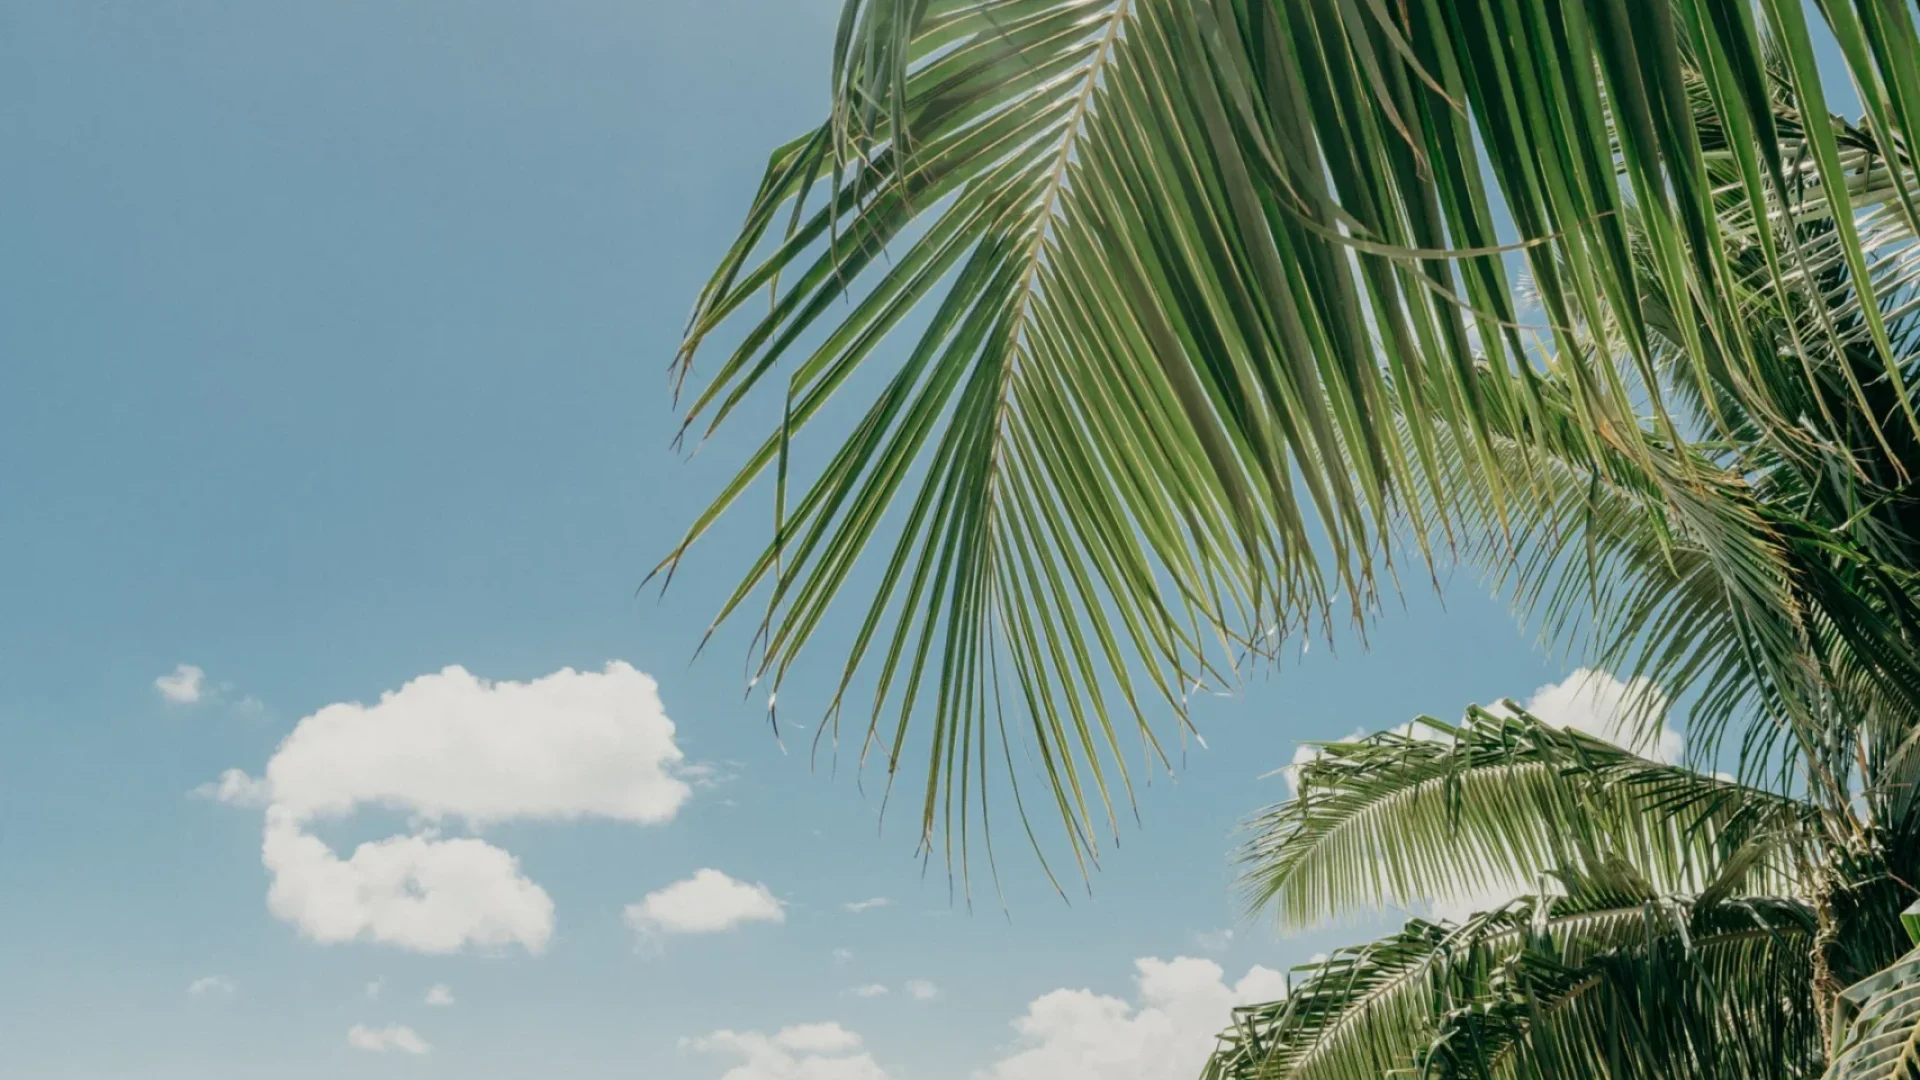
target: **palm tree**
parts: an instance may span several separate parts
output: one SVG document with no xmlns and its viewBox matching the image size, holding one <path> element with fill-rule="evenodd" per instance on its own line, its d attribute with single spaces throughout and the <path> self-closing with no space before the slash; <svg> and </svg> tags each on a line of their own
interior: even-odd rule
<svg viewBox="0 0 1920 1080">
<path fill-rule="evenodd" d="M 780 420 L 660 569 L 668 573 L 755 481 L 771 473 L 774 529 L 719 617 L 757 608 L 755 673 L 776 692 L 838 601 L 853 600 L 852 641 L 820 732 L 838 743 L 851 700 L 858 757 L 878 756 L 891 782 L 912 752 L 923 755 L 922 837 L 966 877 L 970 839 L 1005 797 L 1039 849 L 1014 761 L 1030 753 L 1075 859 L 1090 862 L 1133 789 L 1122 737 L 1141 739 L 1148 769 L 1168 761 L 1159 718 L 1186 733 L 1188 697 L 1342 616 L 1362 631 L 1405 574 L 1470 559 L 1558 644 L 1686 698 L 1694 761 L 1733 769 L 1739 792 L 1794 794 L 1793 868 L 1769 870 L 1767 927 L 1810 926 L 1809 1008 L 1821 1025 L 1852 1008 L 1839 989 L 1896 956 L 1920 827 L 1913 790 L 1920 737 L 1920 502 L 1920 425 L 1908 387 L 1920 374 L 1920 181 L 1908 152 L 1920 121 L 1920 33 L 1904 0 L 1418 0 L 848 0 L 836 42 L 830 116 L 774 154 L 743 229 L 696 304 L 675 377 L 725 324 L 741 335 L 686 405 L 688 433 L 704 439 L 769 379 L 786 378 Z M 1718 961 L 1690 949 L 1755 881 L 1741 849 L 1686 853 L 1684 882 L 1611 857 L 1612 840 L 1576 858 L 1506 867 L 1562 875 L 1566 897 L 1449 930 L 1476 956 L 1551 956 L 1565 975 L 1603 954 L 1644 974 Z M 1472 975 L 1451 962 L 1478 1028 L 1448 1046 L 1512 1035 L 1544 969 Z M 1667 937 L 1602 948 L 1554 923 L 1599 904 L 1671 896 Z M 1767 996 L 1750 1016 L 1783 1009 L 1778 1047 L 1689 1060 L 1814 1069 L 1798 1014 Z M 831 397 L 860 390 L 871 401 L 813 468 L 795 468 Z M 1818 33 L 1829 35 L 1864 114 L 1857 123 L 1832 117 Z M 1706 1015 L 1615 995 L 1650 1025 Z M 1677 811 L 1655 802 L 1618 827 L 1671 832 Z M 911 327 L 902 355 L 878 346 Z"/>
<path fill-rule="evenodd" d="M 1815 803 L 1652 760 L 1589 736 L 1554 728 L 1510 705 L 1501 715 L 1475 708 L 1458 727 L 1423 717 L 1405 730 L 1332 745 L 1299 769 L 1297 797 L 1257 818 L 1246 857 L 1248 900 L 1293 927 L 1435 897 L 1462 900 L 1519 881 L 1548 886 L 1453 925 L 1416 919 L 1394 936 L 1312 963 L 1286 1000 L 1239 1009 L 1206 1073 L 1207 1080 L 1358 1080 L 1405 1072 L 1451 1076 L 1796 1077 L 1821 1075 L 1829 1047 L 1821 979 L 1857 980 L 1898 958 L 1910 943 L 1883 919 L 1851 919 L 1836 927 L 1820 907 L 1824 876 L 1847 864 L 1863 821 L 1835 819 Z M 1888 891 L 1854 870 L 1868 897 L 1883 903 Z"/>
</svg>

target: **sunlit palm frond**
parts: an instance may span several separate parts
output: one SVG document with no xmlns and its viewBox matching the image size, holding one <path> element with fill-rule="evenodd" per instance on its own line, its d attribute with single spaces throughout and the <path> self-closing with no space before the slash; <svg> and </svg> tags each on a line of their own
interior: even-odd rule
<svg viewBox="0 0 1920 1080">
<path fill-rule="evenodd" d="M 689 544 L 765 469 L 776 471 L 778 531 L 722 617 L 762 585 L 769 591 L 761 670 L 777 687 L 866 552 L 898 524 L 852 648 L 842 692 L 870 656 L 881 672 L 859 745 L 899 767 L 910 711 L 933 699 L 924 824 L 984 793 L 984 762 L 1006 758 L 1009 721 L 1035 751 L 1078 851 L 1089 850 L 1097 821 L 1115 817 L 1110 779 L 1127 784 L 1121 736 L 1137 731 L 1158 756 L 1147 710 L 1181 711 L 1194 686 L 1227 678 L 1212 670 L 1327 612 L 1331 593 L 1368 608 L 1388 490 L 1411 476 L 1346 253 L 1326 227 L 1279 213 L 1275 190 L 1233 133 L 1251 104 L 1181 73 L 1209 64 L 1203 10 L 1151 0 L 1041 4 L 1008 2 L 929 5 L 914 35 L 904 117 L 914 133 L 910 157 L 893 144 L 868 146 L 856 162 L 834 156 L 843 141 L 829 128 L 777 155 L 743 238 L 701 300 L 686 351 L 785 272 L 784 291 L 688 411 L 715 424 L 807 333 L 849 283 L 870 269 L 878 280 L 793 368 L 782 425 L 688 536 Z M 920 300 L 936 304 L 929 325 L 844 447 L 796 499 L 786 496 L 789 446 L 893 326 Z M 845 169 L 824 206 L 758 263 L 754 252 L 780 213 L 820 177 Z M 1471 364 L 1463 314 L 1419 296 L 1427 340 L 1452 342 L 1455 364 Z M 884 272 L 873 261 L 894 241 L 906 248 Z M 1400 306 L 1400 281 L 1389 273 L 1378 282 Z M 1275 366 L 1284 355 L 1327 362 Z"/>
<path fill-rule="evenodd" d="M 1752 460 L 1684 451 L 1690 440 L 1761 446 L 1804 467 L 1810 446 L 1838 445 L 1841 475 L 1904 476 L 1915 425 L 1895 306 L 1866 300 L 1914 279 L 1893 235 L 1913 231 L 1920 188 L 1904 152 L 1920 107 L 1910 11 L 1873 0 L 1831 0 L 1821 6 L 1868 106 L 1862 129 L 1830 124 L 1805 8 L 1797 2 L 1539 0 L 1493 5 L 1351 0 L 849 0 L 835 51 L 835 105 L 825 124 L 776 153 L 742 233 L 698 303 L 679 370 L 730 321 L 745 332 L 687 408 L 704 437 L 761 384 L 785 380 L 779 424 L 661 568 L 668 571 L 755 479 L 772 474 L 776 530 L 720 617 L 749 608 L 759 619 L 757 674 L 777 689 L 840 600 L 860 605 L 828 726 L 858 694 L 858 753 L 880 755 L 890 778 L 923 753 L 922 837 L 964 847 L 998 771 L 1030 758 L 1082 858 L 1135 782 L 1124 761 L 1138 738 L 1149 767 L 1165 758 L 1154 721 L 1282 635 L 1369 613 L 1400 541 L 1436 562 L 1464 532 L 1509 530 L 1537 494 L 1499 465 L 1501 441 L 1559 440 L 1550 453 L 1590 479 L 1642 491 L 1654 525 L 1636 536 L 1642 566 L 1671 563 L 1693 587 L 1671 604 L 1641 575 L 1620 624 L 1646 626 L 1640 658 L 1703 680 L 1723 716 L 1756 699 L 1775 722 L 1807 714 L 1823 673 L 1806 655 L 1823 619 L 1841 639 L 1864 624 L 1803 610 L 1802 565 L 1780 534 L 1800 518 L 1759 510 Z M 793 466 L 830 398 L 859 386 L 877 395 L 817 470 Z M 1519 312 L 1504 260 L 1525 260 L 1540 310 Z M 1705 649 L 1678 634 L 1689 609 L 1719 603 Z M 1916 666 L 1884 655 L 1854 668 L 1886 688 Z M 1469 469 L 1481 504 L 1468 515 L 1451 476 Z M 876 365 L 883 339 L 912 327 L 913 344 Z M 1814 553 L 1839 522 L 1811 518 Z M 1867 367 L 1810 364 L 1851 350 Z"/>
<path fill-rule="evenodd" d="M 1458 927 L 1414 921 L 1392 938 L 1342 951 L 1309 967 L 1285 1000 L 1238 1009 L 1203 1080 L 1363 1080 L 1426 1072 L 1449 1077 L 1585 1076 L 1790 1077 L 1817 1074 L 1819 1031 L 1804 992 L 1813 919 L 1803 903 L 1774 899 L 1674 901 L 1618 886 L 1586 896 L 1522 898 L 1502 911 L 1477 917 Z"/>
<path fill-rule="evenodd" d="M 1248 825 L 1254 836 L 1241 853 L 1248 908 L 1271 909 L 1283 926 L 1297 927 L 1432 899 L 1455 902 L 1536 888 L 1542 879 L 1621 859 L 1662 895 L 1700 890 L 1745 847 L 1759 845 L 1738 859 L 1741 879 L 1725 886 L 1743 892 L 1792 890 L 1815 822 L 1811 807 L 1780 796 L 1649 759 L 1583 733 L 1556 728 L 1524 713 L 1498 716 L 1476 707 L 1459 726 L 1423 718 L 1405 730 L 1320 746 L 1317 756 L 1295 768 L 1296 797 L 1263 812 Z"/>
<path fill-rule="evenodd" d="M 1462 553 L 1484 570 L 1491 588 L 1510 597 L 1519 616 L 1586 666 L 1641 675 L 1649 686 L 1700 691 L 1691 710 L 1693 746 L 1701 760 L 1717 759 L 1715 734 L 1733 717 L 1780 716 L 1783 698 L 1808 695 L 1817 675 L 1797 659 L 1806 651 L 1790 566 L 1776 525 L 1738 474 L 1696 451 L 1644 439 L 1639 454 L 1590 455 L 1575 434 L 1580 424 L 1570 397 L 1554 379 L 1540 380 L 1537 411 L 1523 429 L 1494 429 L 1490 452 L 1480 459 L 1458 432 L 1437 424 L 1433 437 L 1446 471 L 1441 493 L 1464 523 Z M 1649 695 L 1632 703 L 1638 728 L 1662 719 L 1642 711 L 1658 700 Z M 1500 488 L 1526 496 L 1499 501 Z"/>
<path fill-rule="evenodd" d="M 1854 543 L 1840 529 L 1886 527 L 1869 514 L 1900 503 L 1861 508 L 1859 493 L 1845 505 L 1853 520 L 1806 516 L 1810 493 L 1781 496 L 1782 469 L 1759 491 L 1735 468 L 1696 450 L 1645 442 L 1645 450 L 1669 478 L 1689 473 L 1694 480 L 1670 487 L 1620 454 L 1596 466 L 1570 450 L 1562 431 L 1575 423 L 1554 385 L 1543 383 L 1541 425 L 1525 433 L 1496 433 L 1491 458 L 1497 478 L 1469 462 L 1452 431 L 1435 432 L 1449 470 L 1444 491 L 1470 529 L 1468 557 L 1485 568 L 1491 585 L 1511 596 L 1520 614 L 1587 665 L 1639 675 L 1676 693 L 1694 689 L 1689 734 L 1698 759 L 1720 761 L 1724 735 L 1742 740 L 1724 756 L 1748 778 L 1779 780 L 1778 769 L 1792 764 L 1843 716 L 1874 724 L 1880 733 L 1868 743 L 1890 750 L 1920 719 L 1920 658 L 1908 640 L 1908 628 L 1920 624 L 1904 554 Z M 1497 482 L 1529 495 L 1496 520 L 1488 487 Z"/>
</svg>

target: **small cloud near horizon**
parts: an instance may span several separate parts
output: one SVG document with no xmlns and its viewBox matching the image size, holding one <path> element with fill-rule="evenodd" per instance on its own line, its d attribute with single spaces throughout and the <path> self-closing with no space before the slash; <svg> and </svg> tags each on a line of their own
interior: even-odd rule
<svg viewBox="0 0 1920 1080">
<path fill-rule="evenodd" d="M 381 1028 L 371 1028 L 365 1025 L 355 1024 L 347 1032 L 347 1044 L 354 1049 L 375 1053 L 395 1051 L 417 1056 L 429 1053 L 432 1047 L 411 1028 L 403 1025 L 392 1025 Z"/>
</svg>

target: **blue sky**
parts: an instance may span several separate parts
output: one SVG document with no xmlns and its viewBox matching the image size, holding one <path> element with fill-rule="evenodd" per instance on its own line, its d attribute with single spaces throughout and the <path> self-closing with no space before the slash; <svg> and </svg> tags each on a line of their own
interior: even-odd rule
<svg viewBox="0 0 1920 1080">
<path fill-rule="evenodd" d="M 108 4 L 0 2 L 0 565 L 0 1075 L 39 1078 L 412 1076 L 824 1080 L 1186 1076 L 1193 1063 L 1133 1053 L 1117 1072 L 1099 1053 L 1171 1046 L 1215 1017 L 1255 965 L 1281 970 L 1351 935 L 1326 932 L 1285 939 L 1236 920 L 1227 855 L 1236 821 L 1286 790 L 1264 774 L 1292 759 L 1297 744 L 1531 691 L 1563 675 L 1470 580 L 1381 622 L 1367 650 L 1318 650 L 1197 713 L 1211 746 L 1141 794 L 1141 821 L 1068 906 L 1020 851 L 1002 853 L 1007 906 L 953 904 L 943 875 L 922 873 L 904 814 L 876 830 L 876 795 L 778 748 L 741 679 L 742 635 L 724 635 L 694 664 L 691 649 L 765 525 L 757 508 L 720 527 L 662 600 L 634 588 L 744 451 L 755 416 L 688 463 L 674 453 L 666 368 L 694 293 L 732 233 L 771 147 L 819 118 L 836 0 L 678 0 Z M 480 913 L 477 931 L 356 921 L 306 893 L 270 907 L 269 889 L 304 887 L 263 865 L 263 826 L 279 812 L 323 879 L 360 844 L 464 842 L 502 853 L 552 912 Z M 592 732 L 611 715 L 636 725 L 587 748 L 618 752 L 665 803 L 622 810 L 585 765 L 546 762 L 554 731 Z M 260 778 L 269 765 L 310 782 L 308 810 L 226 804 L 190 793 L 233 769 Z M 469 740 L 466 755 L 395 751 L 382 731 Z M 569 668 L 592 673 L 587 705 L 537 680 Z M 393 710 L 355 712 L 410 684 Z M 794 682 L 803 703 L 831 672 Z"/>
</svg>

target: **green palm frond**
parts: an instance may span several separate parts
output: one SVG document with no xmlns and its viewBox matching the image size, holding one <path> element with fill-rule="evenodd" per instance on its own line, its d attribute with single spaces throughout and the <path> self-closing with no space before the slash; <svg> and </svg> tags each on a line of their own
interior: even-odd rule
<svg viewBox="0 0 1920 1080">
<path fill-rule="evenodd" d="M 1853 1016 L 1826 1075 L 1826 1080 L 1912 1080 L 1920 1075 L 1920 950 L 1916 950 L 1882 971 L 1848 988 L 1841 996 Z"/>
<path fill-rule="evenodd" d="M 1438 427 L 1433 436 L 1447 469 L 1442 494 L 1467 525 L 1462 544 L 1466 558 L 1484 568 L 1491 588 L 1510 596 L 1519 615 L 1588 667 L 1641 674 L 1647 683 L 1676 690 L 1703 689 L 1691 713 L 1699 755 L 1716 758 L 1713 735 L 1735 717 L 1781 714 L 1775 703 L 1792 695 L 1806 696 L 1815 678 L 1805 665 L 1781 660 L 1804 652 L 1791 571 L 1775 524 L 1738 475 L 1696 452 L 1644 440 L 1639 458 L 1617 452 L 1590 459 L 1575 433 L 1581 422 L 1558 381 L 1542 379 L 1537 413 L 1522 430 L 1495 431 L 1490 454 L 1482 462 L 1457 432 Z M 1502 506 L 1497 493 L 1502 489 L 1527 494 Z M 1659 718 L 1641 714 L 1642 726 Z"/>
<path fill-rule="evenodd" d="M 1702 319 L 1692 300 L 1668 295 L 1634 215 L 1629 233 L 1641 268 L 1638 292 L 1657 360 L 1687 430 L 1729 434 L 1677 444 L 1649 435 L 1632 454 L 1614 448 L 1594 456 L 1574 394 L 1552 375 L 1541 378 L 1538 408 L 1519 429 L 1495 431 L 1491 473 L 1446 430 L 1435 433 L 1450 469 L 1443 496 L 1477 527 L 1475 558 L 1556 639 L 1594 666 L 1636 672 L 1677 691 L 1701 686 L 1691 725 L 1698 753 L 1716 758 L 1720 733 L 1760 715 L 1776 722 L 1774 750 L 1805 751 L 1799 727 L 1818 725 L 1811 705 L 1837 690 L 1856 714 L 1890 710 L 1911 720 L 1920 665 L 1901 639 L 1912 618 L 1913 512 L 1904 474 L 1920 466 L 1920 446 L 1907 430 L 1880 431 L 1849 408 L 1858 394 L 1874 417 L 1891 417 L 1902 408 L 1887 369 L 1871 345 L 1860 308 L 1874 303 L 1893 334 L 1902 378 L 1912 378 L 1920 320 L 1913 319 L 1917 245 L 1894 195 L 1910 168 L 1885 154 L 1867 131 L 1832 122 L 1858 214 L 1852 221 L 1873 269 L 1871 287 L 1862 289 L 1847 276 L 1833 213 L 1811 159 L 1789 73 L 1772 60 L 1775 119 L 1795 170 L 1791 196 L 1767 204 L 1796 252 L 1796 268 L 1774 280 L 1729 158 L 1731 134 L 1698 94 L 1695 115 L 1718 186 L 1714 212 L 1739 280 L 1741 311 L 1758 334 L 1795 352 L 1802 373 L 1774 372 L 1776 401 L 1799 430 L 1783 435 L 1743 397 L 1734 369 L 1716 360 L 1696 383 L 1685 329 Z M 1498 505 L 1500 487 L 1527 495 Z"/>
<path fill-rule="evenodd" d="M 1203 1075 L 1204 1080 L 1364 1080 L 1426 1072 L 1446 1076 L 1806 1076 L 1818 1071 L 1819 1032 L 1804 993 L 1813 917 L 1799 902 L 1766 898 L 1688 902 L 1667 900 L 1628 888 L 1603 896 L 1527 897 L 1455 928 L 1414 920 L 1399 934 L 1311 964 L 1285 1000 L 1239 1009 Z"/>
<path fill-rule="evenodd" d="M 907 248 L 789 375 L 786 420 L 688 536 L 690 544 L 763 469 L 777 472 L 778 532 L 721 616 L 762 585 L 770 592 L 761 673 L 778 686 L 869 545 L 883 546 L 889 504 L 908 502 L 845 669 L 844 696 L 863 660 L 883 656 L 859 747 L 899 767 L 911 710 L 933 699 L 925 822 L 984 793 L 984 761 L 1009 756 L 1002 700 L 1012 699 L 1079 851 L 1090 850 L 1096 823 L 1115 819 L 1112 784 L 1129 785 L 1121 736 L 1139 733 L 1152 763 L 1161 753 L 1146 710 L 1181 711 L 1195 683 L 1222 681 L 1215 667 L 1328 610 L 1331 579 L 1356 611 L 1368 607 L 1390 472 L 1407 476 L 1407 456 L 1394 442 L 1386 373 L 1378 368 L 1343 247 L 1300 222 L 1275 230 L 1274 191 L 1251 178 L 1257 163 L 1206 145 L 1207 131 L 1227 140 L 1243 105 L 1173 73 L 1206 61 L 1193 8 L 1154 0 L 931 4 L 916 36 L 905 114 L 915 134 L 910 160 L 888 145 L 853 163 L 833 157 L 838 139 L 827 129 L 777 155 L 741 242 L 701 299 L 685 354 L 786 270 L 785 290 L 688 411 L 717 424 L 817 322 L 842 290 L 896 240 Z M 935 304 L 930 324 L 848 442 L 799 498 L 786 497 L 788 446 L 894 325 L 920 300 Z M 758 264 L 749 258 L 782 209 L 819 177 L 843 168 L 829 203 Z M 1462 314 L 1422 301 L 1419 310 L 1446 320 L 1459 364 L 1470 363 Z M 1331 350 L 1340 362 L 1279 371 L 1271 358 Z M 938 206 L 937 216 L 917 234 L 915 209 Z M 1315 534 L 1330 547 L 1329 571 L 1316 555 Z"/>
<path fill-rule="evenodd" d="M 824 124 L 775 153 L 742 232 L 697 303 L 678 373 L 730 323 L 743 334 L 687 402 L 688 434 L 706 438 L 758 388 L 785 383 L 779 423 L 660 568 L 670 574 L 701 535 L 761 477 L 772 483 L 775 530 L 719 616 L 758 617 L 756 676 L 777 690 L 834 608 L 852 605 L 855 629 L 822 730 L 838 742 L 849 705 L 858 754 L 923 779 L 922 838 L 962 854 L 1003 769 L 1030 758 L 1081 860 L 1118 818 L 1137 773 L 1167 762 L 1156 716 L 1181 717 L 1195 688 L 1232 681 L 1239 660 L 1343 614 L 1364 623 L 1403 551 L 1436 565 L 1464 535 L 1511 535 L 1539 493 L 1500 464 L 1503 443 L 1537 449 L 1590 481 L 1633 493 L 1654 518 L 1632 541 L 1640 566 L 1672 565 L 1689 587 L 1671 604 L 1640 574 L 1617 640 L 1652 642 L 1635 655 L 1705 682 L 1723 717 L 1752 702 L 1794 732 L 1826 685 L 1807 643 L 1827 630 L 1849 645 L 1836 664 L 1885 691 L 1920 667 L 1860 645 L 1867 619 L 1815 611 L 1800 578 L 1839 527 L 1897 537 L 1888 517 L 1814 515 L 1761 511 L 1769 468 L 1833 469 L 1833 483 L 1903 484 L 1915 431 L 1901 294 L 1920 274 L 1896 237 L 1915 233 L 1920 185 L 1905 154 L 1920 107 L 1911 11 L 1879 0 L 1827 0 L 1821 7 L 1869 112 L 1860 129 L 1830 123 L 1805 8 L 1795 0 L 1530 0 L 1497 4 L 1336 0 L 848 0 L 834 53 L 835 103 Z M 831 398 L 861 387 L 874 397 L 817 468 L 797 468 Z M 1525 261 L 1538 312 L 1519 311 L 1506 257 Z M 1704 646 L 1679 634 L 1693 610 L 1717 604 Z M 1565 506 L 1558 535 L 1580 535 L 1579 506 Z M 1871 599 L 1865 612 L 1892 626 L 1904 613 Z M 1872 567 L 1916 566 L 1875 550 Z"/>
<path fill-rule="evenodd" d="M 1804 934 L 1755 921 L 1716 931 L 1692 926 L 1634 949 L 1599 955 L 1578 965 L 1552 954 L 1527 956 L 1509 968 L 1509 983 L 1480 1009 L 1457 1013 L 1443 1026 L 1426 1063 L 1430 1072 L 1449 1077 L 1564 1077 L 1675 1078 L 1814 1077 L 1821 1063 L 1818 1019 L 1803 991 L 1811 969 Z"/>
<path fill-rule="evenodd" d="M 1693 454 L 1689 467 L 1668 467 L 1668 476 L 1690 471 L 1697 481 L 1673 495 L 1619 454 L 1598 470 L 1569 454 L 1561 429 L 1574 424 L 1563 398 L 1548 384 L 1542 394 L 1544 424 L 1534 432 L 1496 435 L 1492 460 L 1502 482 L 1531 496 L 1513 504 L 1504 522 L 1494 521 L 1486 475 L 1466 461 L 1451 432 L 1435 433 L 1450 469 L 1445 490 L 1461 517 L 1474 525 L 1467 556 L 1486 568 L 1491 585 L 1511 595 L 1519 612 L 1593 668 L 1639 673 L 1656 686 L 1700 691 L 1689 710 L 1694 750 L 1703 760 L 1719 760 L 1722 734 L 1733 732 L 1748 740 L 1739 755 L 1746 778 L 1757 779 L 1810 749 L 1811 731 L 1841 715 L 1874 719 L 1876 752 L 1889 752 L 1920 720 L 1920 655 L 1908 641 L 1909 627 L 1920 625 L 1905 554 L 1854 543 L 1846 533 L 1794 510 L 1816 496 L 1802 488 L 1782 496 L 1783 469 L 1773 473 L 1764 492 L 1699 452 L 1645 444 L 1655 461 Z M 1861 508 L 1857 491 L 1837 520 L 1886 527 Z M 1772 718 L 1776 723 L 1740 730 L 1756 717 Z M 1755 752 L 1754 739 L 1768 738 L 1771 752 Z"/>
<path fill-rule="evenodd" d="M 1499 717 L 1476 707 L 1458 727 L 1423 717 L 1410 730 L 1319 746 L 1320 755 L 1296 767 L 1297 796 L 1258 815 L 1249 825 L 1254 837 L 1242 851 L 1244 893 L 1250 910 L 1271 907 L 1282 926 L 1297 927 L 1430 899 L 1461 902 L 1504 889 L 1523 892 L 1542 878 L 1622 859 L 1662 894 L 1701 891 L 1735 853 L 1753 842 L 1766 857 L 1743 864 L 1736 891 L 1790 889 L 1816 821 L 1810 807 L 1774 794 L 1653 761 L 1583 733 L 1556 728 L 1524 713 Z"/>
</svg>

